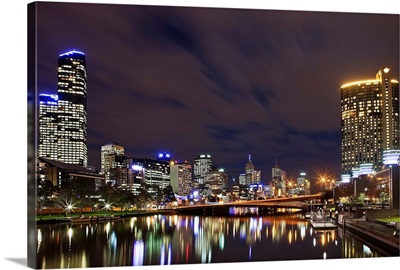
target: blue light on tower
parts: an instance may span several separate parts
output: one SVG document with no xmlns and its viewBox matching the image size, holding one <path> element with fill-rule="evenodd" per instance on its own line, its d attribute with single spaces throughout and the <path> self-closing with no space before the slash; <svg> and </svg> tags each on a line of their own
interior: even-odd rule
<svg viewBox="0 0 400 270">
<path fill-rule="evenodd" d="M 75 50 L 73 50 L 60 54 L 59 57 L 68 56 L 74 55 L 75 54 L 79 54 L 84 55 L 84 53 L 80 51 L 78 51 L 74 49 Z"/>
<path fill-rule="evenodd" d="M 157 160 L 161 160 L 170 161 L 171 159 L 171 154 L 169 153 L 159 153 L 157 157 L 159 159 Z"/>
</svg>

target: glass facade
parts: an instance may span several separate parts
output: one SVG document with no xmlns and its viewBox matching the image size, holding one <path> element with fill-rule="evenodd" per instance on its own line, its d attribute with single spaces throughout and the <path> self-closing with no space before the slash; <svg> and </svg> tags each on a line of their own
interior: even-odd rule
<svg viewBox="0 0 400 270">
<path fill-rule="evenodd" d="M 58 160 L 65 163 L 87 166 L 88 153 L 87 146 L 87 107 L 86 103 L 87 97 L 87 85 L 86 62 L 85 55 L 81 52 L 75 51 L 71 51 L 60 55 L 58 62 L 58 95 L 59 99 L 58 104 Z"/>
</svg>

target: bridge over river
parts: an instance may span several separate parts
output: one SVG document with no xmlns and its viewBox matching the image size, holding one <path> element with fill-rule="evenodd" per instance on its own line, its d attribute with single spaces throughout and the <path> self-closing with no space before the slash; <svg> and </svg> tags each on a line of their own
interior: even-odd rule
<svg viewBox="0 0 400 270">
<path fill-rule="evenodd" d="M 323 192 L 311 195 L 306 195 L 291 197 L 274 198 L 261 200 L 242 201 L 238 202 L 220 203 L 215 203 L 201 204 L 185 206 L 180 206 L 175 209 L 179 213 L 200 213 L 202 214 L 220 212 L 229 212 L 230 208 L 256 207 L 259 211 L 270 212 L 275 212 L 279 209 L 285 208 L 288 209 L 293 209 L 308 210 L 312 206 L 322 205 L 321 200 L 324 194 Z"/>
</svg>

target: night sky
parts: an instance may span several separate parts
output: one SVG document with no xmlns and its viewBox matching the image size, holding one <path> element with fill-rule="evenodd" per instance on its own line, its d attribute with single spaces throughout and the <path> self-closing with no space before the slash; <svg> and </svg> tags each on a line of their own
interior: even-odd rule
<svg viewBox="0 0 400 270">
<path fill-rule="evenodd" d="M 159 6 L 52 3 L 40 3 L 38 7 L 37 34 L 38 92 L 57 92 L 57 60 L 59 54 L 74 49 L 84 52 L 87 60 L 88 83 L 87 94 L 89 164 L 100 170 L 100 150 L 102 145 L 112 142 L 124 146 L 126 156 L 155 158 L 158 152 L 170 152 L 175 160 L 191 162 L 199 154 L 211 154 L 215 166 L 225 168 L 231 184 L 242 172 L 250 154 L 256 170 L 262 170 L 262 183 L 269 183 L 275 161 L 294 180 L 300 171 L 306 171 L 312 181 L 317 172 L 328 171 L 338 179 L 340 174 L 340 85 L 353 80 L 373 79 L 381 66 L 391 66 L 393 78 L 399 79 L 399 15 L 325 12 L 287 11 L 223 8 L 163 7 Z"/>
</svg>

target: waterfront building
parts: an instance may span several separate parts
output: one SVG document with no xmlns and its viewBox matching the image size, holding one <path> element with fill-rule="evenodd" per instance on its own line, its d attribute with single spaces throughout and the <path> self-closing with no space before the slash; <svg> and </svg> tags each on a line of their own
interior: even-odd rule
<svg viewBox="0 0 400 270">
<path fill-rule="evenodd" d="M 301 172 L 298 178 L 297 179 L 297 191 L 298 195 L 310 195 L 310 181 L 308 180 L 305 172 Z"/>
<path fill-rule="evenodd" d="M 186 162 L 171 162 L 170 165 L 170 176 L 171 180 L 170 180 L 172 188 L 173 188 L 173 192 L 179 195 L 180 196 L 188 196 L 191 194 L 192 172 L 192 165 Z"/>
<path fill-rule="evenodd" d="M 58 117 L 58 96 L 55 94 L 39 94 L 39 98 L 38 129 L 39 133 L 38 156 L 54 160 L 58 159 L 57 145 L 58 137 L 57 139 Z"/>
<path fill-rule="evenodd" d="M 340 89 L 341 97 L 341 142 L 342 180 L 347 179 L 355 178 L 361 175 L 370 174 L 380 171 L 385 165 L 398 164 L 400 155 L 399 120 L 399 85 L 397 80 L 392 77 L 390 68 L 386 67 L 380 69 L 377 73 L 375 79 L 353 82 L 342 85 Z"/>
<path fill-rule="evenodd" d="M 138 172 L 142 172 L 142 184 L 145 184 L 148 194 L 154 195 L 159 191 L 157 190 L 162 190 L 170 185 L 170 162 L 156 159 L 142 158 L 144 159 L 134 159 L 131 167 Z"/>
<path fill-rule="evenodd" d="M 59 55 L 58 62 L 58 126 L 57 133 L 58 139 L 57 143 L 58 147 L 58 161 L 65 163 L 78 165 L 86 167 L 88 165 L 87 134 L 87 86 L 86 59 L 84 53 L 73 50 Z"/>
<path fill-rule="evenodd" d="M 198 156 L 194 159 L 193 170 L 193 184 L 194 188 L 199 188 L 204 185 L 206 173 L 210 172 L 212 169 L 212 160 L 211 155 L 207 154 L 203 154 Z"/>
<path fill-rule="evenodd" d="M 115 185 L 116 180 L 115 176 L 111 178 L 111 173 L 112 169 L 114 173 L 119 171 L 114 169 L 118 168 L 122 168 L 123 163 L 124 159 L 124 147 L 113 142 L 102 146 L 101 149 L 101 168 L 100 172 L 105 176 L 106 183 L 111 182 Z"/>
<path fill-rule="evenodd" d="M 84 195 L 90 196 L 94 196 L 94 193 L 101 187 L 105 185 L 104 176 L 93 171 L 85 167 L 79 165 L 64 163 L 59 161 L 47 159 L 48 158 L 38 157 L 38 178 L 44 181 L 49 181 L 55 186 L 59 188 L 64 190 L 69 189 L 75 192 L 79 192 L 81 196 Z"/>
</svg>

